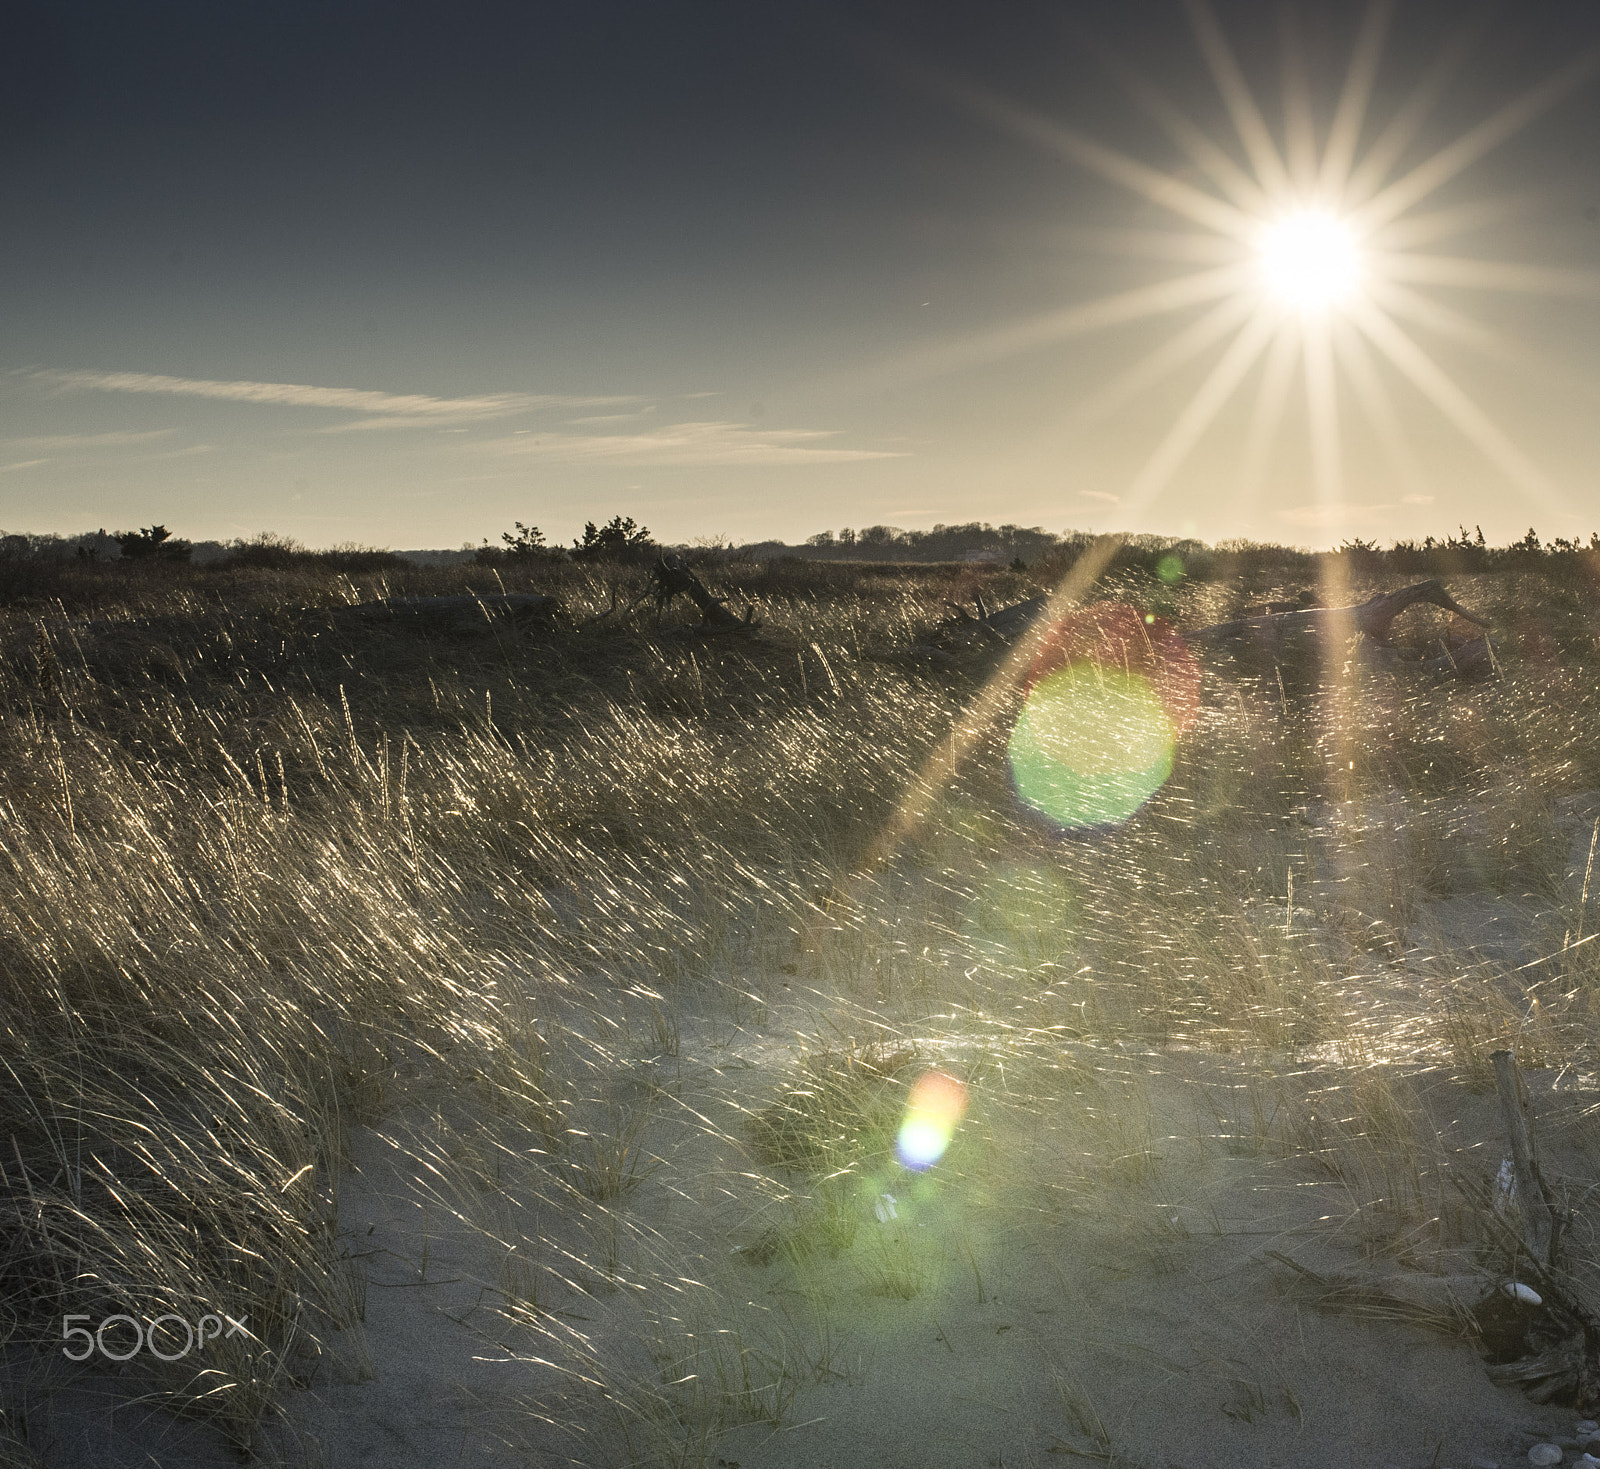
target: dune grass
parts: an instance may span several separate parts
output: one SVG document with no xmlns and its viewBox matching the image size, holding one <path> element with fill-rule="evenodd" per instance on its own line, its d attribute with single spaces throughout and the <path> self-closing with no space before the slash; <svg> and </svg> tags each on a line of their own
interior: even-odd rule
<svg viewBox="0 0 1600 1469">
<path fill-rule="evenodd" d="M 1600 785 L 1600 704 L 1592 595 L 1549 591 L 1529 572 L 1467 578 L 1451 591 L 1500 620 L 1502 677 L 1478 685 L 1411 683 L 1369 670 L 1215 664 L 1206 671 L 1203 716 L 1164 790 L 1121 832 L 1063 841 L 1018 818 L 993 733 L 888 862 L 864 871 L 861 857 L 977 685 L 915 653 L 951 596 L 1021 597 L 1036 589 L 1022 573 L 729 567 L 718 586 L 766 619 L 759 641 L 718 643 L 602 613 L 637 594 L 641 572 L 567 567 L 540 572 L 567 608 L 557 628 L 365 626 L 339 610 L 381 594 L 496 586 L 494 572 L 245 573 L 94 586 L 79 606 L 15 608 L 0 620 L 0 1066 L 5 1067 L 0 1334 L 15 1358 L 55 1372 L 62 1316 L 248 1314 L 250 1332 L 168 1365 L 144 1354 L 129 1367 L 130 1390 L 264 1453 L 277 1414 L 326 1359 L 358 1377 L 375 1369 L 361 1343 L 365 1275 L 340 1206 L 356 1131 L 386 1125 L 442 1213 L 496 1243 L 495 1299 L 567 1374 L 528 1415 L 570 1433 L 574 1457 L 605 1457 L 576 1402 L 603 1391 L 625 1450 L 639 1461 L 701 1463 L 730 1423 L 788 1421 L 800 1388 L 837 1372 L 841 1258 L 865 1293 L 910 1302 L 940 1278 L 912 1230 L 871 1225 L 909 1065 L 954 1057 L 975 1097 L 969 1131 L 1013 1140 L 958 1164 L 983 1199 L 1005 1195 L 996 1175 L 1064 1104 L 1081 1111 L 1083 1171 L 1039 1195 L 1040 1219 L 1107 1197 L 1143 1220 L 1169 1145 L 1149 1108 L 1105 1074 L 1118 1043 L 1227 1055 L 1249 1073 L 1212 1119 L 1233 1148 L 1295 1155 L 1348 1190 L 1355 1228 L 1372 1249 L 1417 1259 L 1475 1238 L 1447 1153 L 1407 1077 L 1441 1071 L 1482 1088 L 1490 1049 L 1513 1043 L 1524 1065 L 1594 1069 L 1600 1013 L 1600 875 L 1575 857 L 1600 813 L 1579 799 Z M 803 1322 L 751 1318 L 724 1281 L 696 1286 L 632 1201 L 683 1167 L 661 1129 L 693 1133 L 737 1182 L 744 1267 L 795 1270 Z M 822 1020 L 780 1080 L 736 1099 L 730 1121 L 689 1114 L 675 1060 L 691 1018 L 735 1031 L 804 994 Z M 615 1362 L 550 1315 L 564 1291 L 642 1300 L 654 1330 L 643 1359 Z M 1540 962 L 1504 956 L 1439 923 L 1440 905 L 1477 894 L 1516 910 Z M 1164 587 L 1130 578 L 1108 589 L 1196 625 L 1278 587 Z M 1187 1224 L 1132 1231 L 1146 1269 L 1182 1250 Z M 1097 1445 L 1111 1431 L 1068 1371 L 1062 1410 Z"/>
</svg>

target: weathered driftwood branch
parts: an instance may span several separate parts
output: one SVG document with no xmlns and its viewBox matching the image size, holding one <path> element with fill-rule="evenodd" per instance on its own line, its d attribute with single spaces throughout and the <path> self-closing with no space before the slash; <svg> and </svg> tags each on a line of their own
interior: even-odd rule
<svg viewBox="0 0 1600 1469">
<path fill-rule="evenodd" d="M 1341 608 L 1307 608 L 1271 611 L 1263 615 L 1210 625 L 1187 634 L 1191 641 L 1211 642 L 1247 639 L 1264 633 L 1284 638 L 1299 632 L 1328 633 L 1348 630 L 1366 635 L 1380 644 L 1389 645 L 1393 621 L 1403 611 L 1419 602 L 1439 606 L 1485 629 L 1490 625 L 1453 601 L 1437 578 L 1376 596 L 1359 605 Z"/>
<path fill-rule="evenodd" d="M 676 556 L 663 556 L 652 571 L 652 585 L 659 611 L 664 612 L 673 599 L 680 594 L 688 597 L 702 614 L 701 630 L 710 633 L 750 633 L 761 624 L 754 618 L 754 609 L 748 607 L 742 620 L 727 609 L 726 599 L 713 596 Z"/>
<path fill-rule="evenodd" d="M 1479 1213 L 1496 1243 L 1510 1252 L 1513 1278 L 1500 1280 L 1479 1299 L 1472 1312 L 1491 1381 L 1521 1389 L 1534 1402 L 1558 1401 L 1589 1413 L 1600 1399 L 1600 1324 L 1570 1281 L 1557 1268 L 1547 1272 L 1529 1262 L 1537 1289 L 1516 1278 L 1529 1272 L 1517 1264 L 1529 1254 L 1514 1220 L 1497 1199 L 1497 1185 L 1457 1173 L 1451 1179 L 1459 1193 Z M 1552 1257 L 1559 1257 L 1558 1239 L 1552 1238 Z"/>
<path fill-rule="evenodd" d="M 1491 625 L 1454 601 L 1437 578 L 1376 596 L 1359 605 L 1340 608 L 1306 608 L 1282 610 L 1203 627 L 1186 634 L 1190 642 L 1204 644 L 1263 644 L 1275 652 L 1294 640 L 1363 636 L 1373 645 L 1368 651 L 1388 667 L 1443 674 L 1475 673 L 1493 665 L 1493 654 L 1487 635 L 1438 642 L 1438 652 L 1430 656 L 1392 641 L 1393 622 L 1400 613 L 1417 604 L 1435 605 L 1482 629 Z"/>
<path fill-rule="evenodd" d="M 1475 673 L 1492 668 L 1494 655 L 1487 636 L 1438 639 L 1436 653 L 1394 642 L 1393 625 L 1400 613 L 1417 604 L 1435 605 L 1478 627 L 1487 629 L 1489 624 L 1457 603 L 1436 579 L 1375 596 L 1362 604 L 1337 609 L 1272 603 L 1261 614 L 1203 627 L 1184 634 L 1188 642 L 1200 645 L 1262 646 L 1276 654 L 1295 641 L 1363 637 L 1365 654 L 1389 668 L 1446 675 Z M 925 655 L 952 663 L 983 655 L 1014 642 L 1044 609 L 1047 599 L 1041 595 L 992 611 L 978 594 L 972 600 L 977 614 L 951 601 L 953 615 L 937 632 L 932 643 L 918 646 Z"/>
<path fill-rule="evenodd" d="M 1545 1271 L 1552 1267 L 1555 1238 L 1555 1222 L 1539 1168 L 1536 1143 L 1531 1124 L 1532 1109 L 1529 1094 L 1510 1050 L 1502 1049 L 1491 1054 L 1499 1098 L 1510 1144 L 1515 1182 L 1515 1201 L 1520 1214 L 1522 1243 L 1533 1260 Z"/>
<path fill-rule="evenodd" d="M 1428 672 L 1469 672 L 1494 660 L 1487 637 L 1465 638 L 1453 644 L 1440 642 L 1440 651 L 1431 658 L 1394 643 L 1394 620 L 1409 607 L 1427 602 L 1485 629 L 1491 625 L 1466 610 L 1437 579 L 1379 594 L 1355 606 L 1309 606 L 1200 627 L 1186 635 L 1192 643 L 1265 643 L 1275 649 L 1297 638 L 1349 637 L 1359 633 L 1390 654 L 1392 667 L 1410 664 Z"/>
<path fill-rule="evenodd" d="M 989 610 L 981 595 L 975 595 L 973 599 L 978 614 L 975 618 L 963 605 L 946 603 L 954 609 L 959 624 L 979 629 L 981 636 L 997 638 L 1004 642 L 1010 642 L 1020 635 L 1044 607 L 1048 599 L 1043 596 L 1033 597 L 1004 608 Z"/>
<path fill-rule="evenodd" d="M 914 650 L 930 659 L 952 665 L 979 655 L 986 655 L 1015 642 L 1045 607 L 1048 598 L 1041 596 L 1033 597 L 1004 608 L 990 610 L 979 593 L 972 597 L 976 615 L 961 604 L 946 602 L 954 614 L 934 634 L 935 642 L 914 645 Z"/>
</svg>

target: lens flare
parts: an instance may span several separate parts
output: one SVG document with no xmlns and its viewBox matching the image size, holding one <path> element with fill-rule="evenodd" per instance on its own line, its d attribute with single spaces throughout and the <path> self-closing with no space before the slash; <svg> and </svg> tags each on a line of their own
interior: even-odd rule
<svg viewBox="0 0 1600 1469">
<path fill-rule="evenodd" d="M 1068 874 L 1050 865 L 1001 861 L 986 874 L 961 920 L 960 935 L 972 952 L 994 962 L 1035 968 L 1056 962 L 1077 943 L 1084 917 L 1084 906 Z"/>
<path fill-rule="evenodd" d="M 966 1088 L 962 1082 L 943 1071 L 933 1069 L 923 1074 L 911 1088 L 906 1114 L 898 1133 L 896 1151 L 899 1162 L 912 1171 L 925 1171 L 938 1161 L 947 1149 L 966 1107 Z"/>
<path fill-rule="evenodd" d="M 1106 601 L 1064 619 L 1050 631 L 1024 682 L 1025 701 L 1008 741 L 1008 761 L 1015 793 L 1024 804 L 1064 830 L 1124 824 L 1161 786 L 1171 773 L 1176 742 L 1199 715 L 1199 670 L 1182 638 L 1166 621 L 1123 603 Z"/>
<path fill-rule="evenodd" d="M 1035 688 L 1015 726 L 1009 745 L 1010 766 L 1017 793 L 1029 805 L 1069 829 L 1125 823 L 1166 780 L 1172 769 L 1175 732 L 1155 692 L 1144 678 L 1077 664 L 1046 677 Z"/>
</svg>

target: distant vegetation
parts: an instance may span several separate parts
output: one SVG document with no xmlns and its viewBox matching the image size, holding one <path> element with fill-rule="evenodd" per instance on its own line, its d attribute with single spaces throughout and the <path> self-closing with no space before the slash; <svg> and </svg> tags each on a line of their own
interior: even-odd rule
<svg viewBox="0 0 1600 1469">
<path fill-rule="evenodd" d="M 1349 539 L 1327 553 L 1235 538 L 1214 544 L 1144 534 L 1127 536 L 1112 564 L 1113 569 L 1141 570 L 1171 581 L 1176 575 L 1193 580 L 1228 579 L 1244 568 L 1277 569 L 1301 575 L 1323 561 L 1336 558 L 1352 569 L 1445 575 L 1511 569 L 1573 570 L 1582 565 L 1600 567 L 1600 533 L 1592 533 L 1587 543 L 1558 537 L 1545 544 L 1531 527 L 1523 538 L 1502 547 L 1488 545 L 1481 528 L 1460 527 L 1456 535 L 1394 542 L 1385 550 L 1375 540 Z M 797 547 L 768 541 L 739 547 L 739 555 L 755 559 L 784 555 L 830 560 L 931 562 L 958 561 L 1067 567 L 1097 536 L 1070 529 L 1058 535 L 1033 527 L 972 522 L 917 531 L 882 525 L 817 533 Z"/>
<path fill-rule="evenodd" d="M 517 521 L 499 540 L 452 551 L 394 551 L 350 544 L 315 550 L 273 532 L 223 543 L 184 541 L 159 524 L 135 531 L 97 531 L 73 536 L 0 534 L 0 604 L 37 599 L 96 600 L 129 574 L 207 578 L 247 569 L 346 574 L 414 566 L 474 565 L 533 573 L 562 563 L 640 565 L 669 550 L 695 563 L 768 565 L 786 561 L 921 565 L 938 563 L 1009 568 L 1047 578 L 1063 574 L 1098 537 L 1088 532 L 972 522 L 918 531 L 883 525 L 817 533 L 798 545 L 775 541 L 668 546 L 632 518 L 618 515 L 603 523 L 588 522 L 569 548 L 549 543 L 540 527 Z M 1558 537 L 1544 542 L 1534 529 L 1504 546 L 1489 545 L 1480 527 L 1459 527 L 1457 534 L 1381 545 L 1374 540 L 1350 539 L 1326 552 L 1245 540 L 1203 541 L 1143 534 L 1126 536 L 1106 571 L 1146 576 L 1162 583 L 1227 581 L 1240 576 L 1306 579 L 1330 563 L 1351 573 L 1446 577 L 1498 571 L 1535 570 L 1561 581 L 1600 572 L 1600 532 L 1583 541 Z"/>
<path fill-rule="evenodd" d="M 661 549 L 646 528 L 637 524 L 632 518 L 618 515 L 600 527 L 593 520 L 586 523 L 582 536 L 574 541 L 570 550 L 548 544 L 541 528 L 514 521 L 514 531 L 501 533 L 502 546 L 494 546 L 486 540 L 473 553 L 473 560 L 479 565 L 521 564 L 569 559 L 580 562 L 635 562 L 649 559 Z"/>
<path fill-rule="evenodd" d="M 163 525 L 157 524 L 137 531 L 116 533 L 113 537 L 120 547 L 123 558 L 131 560 L 150 560 L 187 561 L 192 553 L 192 543 L 181 539 L 173 539 L 171 532 Z"/>
</svg>

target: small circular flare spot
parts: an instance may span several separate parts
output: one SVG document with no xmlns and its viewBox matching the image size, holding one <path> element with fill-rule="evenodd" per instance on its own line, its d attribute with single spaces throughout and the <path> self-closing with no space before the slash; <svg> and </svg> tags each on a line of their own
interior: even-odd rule
<svg viewBox="0 0 1600 1469">
<path fill-rule="evenodd" d="M 912 1171 L 921 1172 L 931 1168 L 943 1155 L 950 1143 L 967 1105 L 966 1087 L 960 1080 L 941 1070 L 931 1069 L 923 1074 L 911 1088 L 906 1114 L 897 1135 L 896 1154 L 901 1164 Z"/>
</svg>

